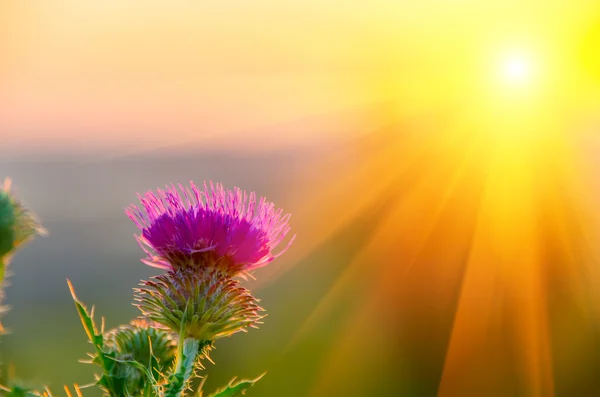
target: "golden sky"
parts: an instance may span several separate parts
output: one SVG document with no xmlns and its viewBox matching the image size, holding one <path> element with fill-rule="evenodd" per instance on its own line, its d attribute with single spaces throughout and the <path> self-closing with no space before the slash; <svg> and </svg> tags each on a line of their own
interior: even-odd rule
<svg viewBox="0 0 600 397">
<path fill-rule="evenodd" d="M 497 55 L 520 47 L 539 59 L 539 69 L 553 72 L 548 81 L 568 80 L 563 69 L 593 46 L 599 35 L 600 11 L 596 1 L 396 1 L 278 1 L 272 0 L 208 2 L 31 0 L 5 0 L 0 5 L 0 127 L 4 147 L 22 148 L 34 145 L 53 147 L 100 145 L 157 145 L 239 130 L 254 130 L 258 127 L 387 100 L 399 101 L 398 112 L 427 111 L 439 106 L 461 106 L 469 96 L 478 97 Z M 597 57 L 587 58 L 588 66 L 600 66 Z"/>
</svg>

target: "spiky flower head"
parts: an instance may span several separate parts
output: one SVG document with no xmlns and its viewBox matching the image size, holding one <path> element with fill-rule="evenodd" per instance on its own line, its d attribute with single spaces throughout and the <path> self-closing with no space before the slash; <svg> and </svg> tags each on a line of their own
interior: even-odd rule
<svg viewBox="0 0 600 397">
<path fill-rule="evenodd" d="M 107 332 L 104 336 L 105 355 L 110 357 L 110 368 L 105 368 L 105 372 L 97 383 L 104 388 L 108 395 L 139 396 L 149 381 L 147 374 L 140 369 L 139 364 L 153 374 L 154 379 L 158 379 L 161 372 L 171 367 L 176 356 L 176 343 L 174 335 L 170 332 L 154 328 L 149 321 L 141 319 L 132 321 L 129 325 L 124 325 Z"/>
<path fill-rule="evenodd" d="M 179 334 L 183 330 L 183 337 L 190 338 L 200 341 L 214 341 L 241 331 L 245 331 L 250 327 L 256 328 L 262 318 L 260 314 L 264 310 L 258 306 L 258 301 L 244 288 L 240 287 L 238 281 L 224 276 L 218 269 L 210 268 L 186 268 L 168 272 L 141 283 L 142 288 L 137 289 L 135 299 L 139 308 L 146 317 Z"/>
<path fill-rule="evenodd" d="M 152 357 L 156 358 L 162 368 L 170 366 L 175 357 L 176 351 L 176 344 L 175 337 L 172 333 L 159 329 L 155 328 L 151 322 L 145 319 L 135 319 L 128 324 L 120 326 L 110 331 L 105 334 L 105 345 L 111 349 L 118 352 L 123 357 L 127 357 L 143 364 L 149 363 Z"/>
<path fill-rule="evenodd" d="M 10 258 L 19 247 L 30 240 L 37 234 L 45 234 L 45 230 L 41 227 L 34 214 L 23 205 L 14 195 L 10 188 L 10 179 L 6 179 L 0 187 L 0 263 L 3 275 L 4 265 L 8 263 Z M 0 277 L 1 282 L 3 277 Z"/>
<path fill-rule="evenodd" d="M 4 290 L 3 292 L 6 268 L 17 249 L 22 245 L 33 238 L 37 234 L 45 234 L 46 232 L 41 226 L 33 213 L 29 210 L 18 200 L 10 189 L 11 185 L 10 179 L 6 179 L 0 186 L 0 304 L 4 298 Z M 5 306 L 0 306 L 0 315 L 4 314 L 7 310 Z M 0 323 L 0 335 L 5 331 Z"/>
<path fill-rule="evenodd" d="M 191 182 L 189 188 L 178 184 L 179 190 L 173 185 L 167 186 L 165 190 L 157 189 L 156 193 L 149 191 L 143 197 L 138 195 L 143 208 L 131 206 L 126 209 L 127 214 L 141 231 L 137 239 L 148 256 L 141 261 L 149 265 L 169 270 L 178 270 L 188 268 L 214 267 L 220 269 L 230 276 L 236 275 L 265 265 L 285 251 L 287 247 L 277 254 L 272 251 L 283 240 L 290 230 L 288 223 L 290 215 L 286 215 L 263 197 L 257 201 L 255 192 L 248 193 L 236 187 L 232 190 L 225 190 L 221 184 L 205 183 L 202 190 Z"/>
</svg>

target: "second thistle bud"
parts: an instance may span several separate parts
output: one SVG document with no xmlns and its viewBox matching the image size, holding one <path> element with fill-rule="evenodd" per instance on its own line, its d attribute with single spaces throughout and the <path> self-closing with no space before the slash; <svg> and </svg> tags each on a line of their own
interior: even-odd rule
<svg viewBox="0 0 600 397">
<path fill-rule="evenodd" d="M 150 322 L 143 320 L 134 320 L 128 325 L 121 326 L 108 332 L 103 336 L 107 354 L 113 356 L 114 363 L 108 371 L 105 367 L 105 373 L 98 383 L 106 390 L 108 395 L 138 396 L 145 387 L 149 379 L 133 361 L 153 372 L 154 378 L 158 378 L 160 372 L 171 367 L 176 356 L 176 343 L 171 333 L 158 329 L 152 328 Z"/>
<path fill-rule="evenodd" d="M 142 288 L 136 290 L 136 297 L 137 305 L 145 316 L 152 320 L 177 333 L 183 330 L 185 338 L 191 338 L 201 341 L 213 341 L 245 330 L 249 327 L 257 327 L 263 317 L 259 313 L 264 310 L 258 306 L 258 301 L 251 295 L 249 291 L 239 286 L 238 281 L 224 276 L 222 272 L 211 268 L 199 269 L 188 268 L 169 272 L 152 278 L 151 280 L 142 282 Z"/>
</svg>

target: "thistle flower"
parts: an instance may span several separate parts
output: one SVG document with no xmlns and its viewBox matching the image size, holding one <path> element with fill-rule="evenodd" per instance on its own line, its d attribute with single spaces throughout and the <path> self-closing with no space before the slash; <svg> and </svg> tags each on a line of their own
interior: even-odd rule
<svg viewBox="0 0 600 397">
<path fill-rule="evenodd" d="M 169 270 L 179 270 L 187 268 L 217 267 L 230 276 L 237 275 L 264 266 L 285 251 L 287 247 L 277 254 L 272 251 L 281 242 L 290 230 L 288 223 L 290 214 L 283 215 L 282 209 L 275 209 L 274 205 L 263 197 L 257 201 L 255 193 L 248 193 L 236 187 L 233 191 L 224 189 L 220 183 L 214 186 L 212 182 L 200 189 L 190 182 L 190 188 L 179 185 L 179 192 L 173 184 L 165 190 L 158 189 L 156 193 L 148 192 L 143 196 L 138 195 L 144 210 L 132 205 L 125 210 L 127 214 L 141 231 L 141 236 L 135 236 L 148 257 L 142 261 L 148 265 Z"/>
<path fill-rule="evenodd" d="M 136 295 L 135 299 L 139 308 L 146 317 L 177 333 L 184 332 L 183 337 L 203 341 L 211 342 L 258 325 L 263 317 L 258 313 L 264 310 L 257 305 L 258 301 L 251 295 L 249 291 L 239 286 L 238 281 L 224 276 L 219 270 L 211 268 L 187 268 L 173 271 L 154 277 L 148 281 L 142 281 L 141 288 L 136 290 Z"/>
<path fill-rule="evenodd" d="M 4 265 L 8 263 L 11 256 L 19 247 L 30 240 L 37 234 L 45 234 L 45 230 L 41 227 L 34 214 L 30 211 L 19 201 L 15 198 L 10 189 L 10 179 L 6 179 L 0 189 L 0 265 L 3 276 Z M 0 281 L 4 278 L 0 275 Z"/>
</svg>

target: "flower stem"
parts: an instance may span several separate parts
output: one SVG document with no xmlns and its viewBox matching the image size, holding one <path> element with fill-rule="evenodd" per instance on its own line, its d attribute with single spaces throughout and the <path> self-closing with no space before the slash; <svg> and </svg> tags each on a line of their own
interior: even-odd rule
<svg viewBox="0 0 600 397">
<path fill-rule="evenodd" d="M 167 385 L 165 389 L 164 397 L 181 397 L 193 373 L 195 363 L 199 350 L 199 341 L 189 338 L 183 338 L 183 334 L 180 335 L 175 367 L 174 371 L 170 377 Z"/>
</svg>

